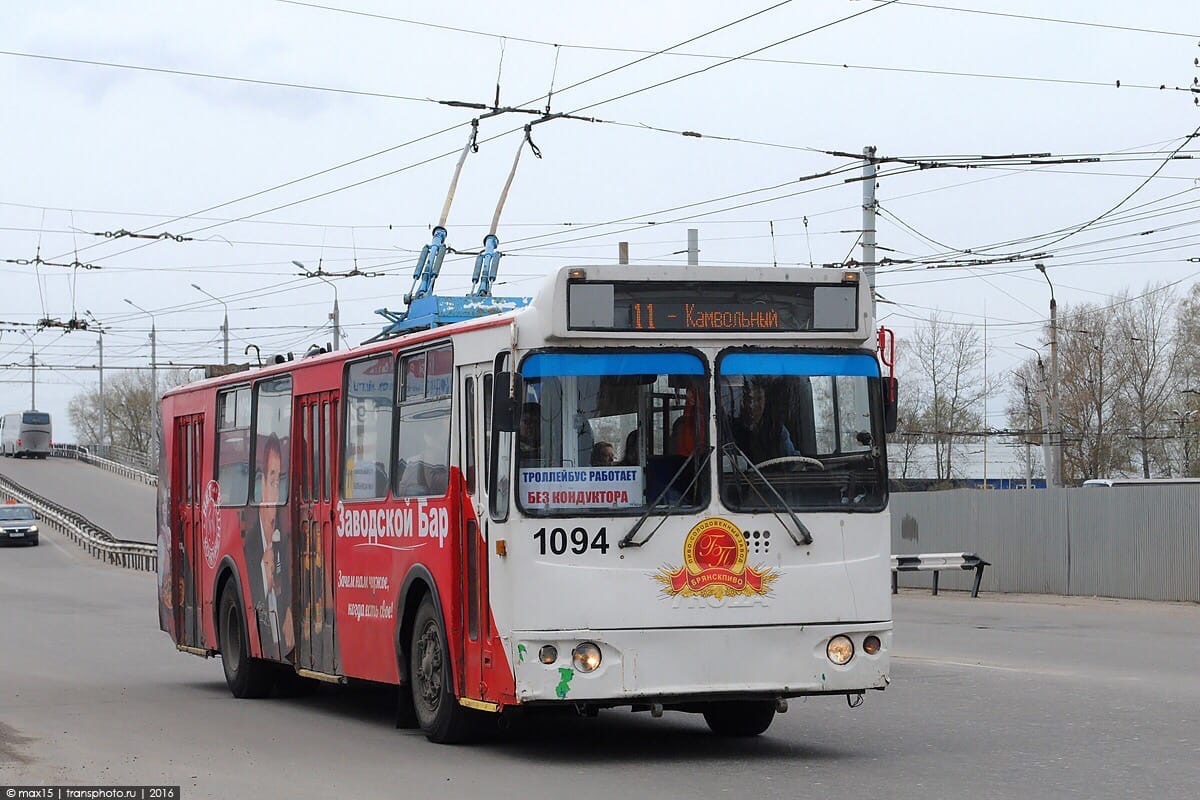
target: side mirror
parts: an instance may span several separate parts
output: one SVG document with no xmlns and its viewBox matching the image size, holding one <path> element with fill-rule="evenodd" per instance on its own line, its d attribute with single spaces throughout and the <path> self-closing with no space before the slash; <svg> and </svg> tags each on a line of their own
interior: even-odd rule
<svg viewBox="0 0 1200 800">
<path fill-rule="evenodd" d="M 898 380 L 893 377 L 884 377 L 882 385 L 884 396 L 884 426 L 886 434 L 891 434 L 896 431 L 898 422 Z"/>
<path fill-rule="evenodd" d="M 525 393 L 523 379 L 519 374 L 510 372 L 496 372 L 494 379 L 492 418 L 493 429 L 497 431 L 514 432 L 519 428 L 522 407 Z"/>
</svg>

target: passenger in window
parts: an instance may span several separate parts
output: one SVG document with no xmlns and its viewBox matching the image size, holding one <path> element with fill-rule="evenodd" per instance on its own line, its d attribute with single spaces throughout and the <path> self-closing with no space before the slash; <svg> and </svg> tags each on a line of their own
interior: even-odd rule
<svg viewBox="0 0 1200 800">
<path fill-rule="evenodd" d="M 639 446 L 639 434 L 638 429 L 635 429 L 627 435 L 622 459 L 620 463 L 623 466 L 635 466 L 640 463 Z"/>
<path fill-rule="evenodd" d="M 690 456 L 696 451 L 698 432 L 700 422 L 698 410 L 697 393 L 694 388 L 689 387 L 686 391 L 685 406 L 682 414 L 672 426 L 670 452 L 675 455 Z"/>
<path fill-rule="evenodd" d="M 767 398 L 771 395 L 767 381 L 755 378 L 743 384 L 740 414 L 730 422 L 733 440 L 751 462 L 756 464 L 776 458 L 799 455 L 785 426 L 767 411 Z"/>
<path fill-rule="evenodd" d="M 519 449 L 520 459 L 523 464 L 539 463 L 541 459 L 541 408 L 540 403 L 531 401 L 524 404 L 519 427 Z"/>
<path fill-rule="evenodd" d="M 615 451 L 612 444 L 604 441 L 595 444 L 592 449 L 591 462 L 591 466 L 599 466 L 604 467 L 615 465 Z"/>
</svg>

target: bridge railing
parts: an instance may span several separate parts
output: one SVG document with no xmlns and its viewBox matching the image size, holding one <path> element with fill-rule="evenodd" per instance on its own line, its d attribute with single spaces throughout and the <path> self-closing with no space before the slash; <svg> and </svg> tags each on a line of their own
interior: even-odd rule
<svg viewBox="0 0 1200 800">
<path fill-rule="evenodd" d="M 93 557 L 114 565 L 144 571 L 156 571 L 158 562 L 157 545 L 118 539 L 110 533 L 89 521 L 81 515 L 57 503 L 32 492 L 4 476 L 0 476 L 0 497 L 9 498 L 30 505 L 36 512 L 40 522 L 48 523 L 73 540 Z"/>
<path fill-rule="evenodd" d="M 105 457 L 94 451 L 92 446 L 87 447 L 73 444 L 55 444 L 51 455 L 68 458 L 74 458 L 107 470 L 127 478 L 143 482 L 156 487 L 159 479 L 151 472 L 136 466 L 132 466 L 128 461 L 137 459 L 128 459 L 120 461 Z M 119 455 L 123 453 L 114 452 L 114 448 L 106 447 L 103 452 Z M 143 458 L 140 463 L 145 463 Z"/>
</svg>

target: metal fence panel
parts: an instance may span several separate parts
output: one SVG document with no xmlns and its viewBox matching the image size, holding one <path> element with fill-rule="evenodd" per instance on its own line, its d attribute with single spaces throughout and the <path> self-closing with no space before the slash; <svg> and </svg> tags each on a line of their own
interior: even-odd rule
<svg viewBox="0 0 1200 800">
<path fill-rule="evenodd" d="M 966 489 L 937 492 L 895 493 L 891 495 L 893 552 L 900 554 L 939 552 L 974 552 L 994 564 L 984 574 L 982 590 L 1084 595 L 1200 602 L 1200 487 L 1180 485 L 1022 491 L 986 491 Z M 940 583 L 948 589 L 970 589 L 971 574 L 945 572 Z M 900 575 L 901 586 L 929 586 L 930 576 L 910 573 Z"/>
</svg>

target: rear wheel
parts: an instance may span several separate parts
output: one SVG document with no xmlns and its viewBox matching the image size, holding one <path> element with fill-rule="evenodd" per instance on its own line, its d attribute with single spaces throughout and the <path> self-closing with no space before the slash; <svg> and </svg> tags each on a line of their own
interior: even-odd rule
<svg viewBox="0 0 1200 800">
<path fill-rule="evenodd" d="M 427 595 L 422 599 L 415 618 L 409 655 L 409 670 L 413 707 L 417 723 L 430 741 L 441 743 L 455 743 L 464 741 L 469 737 L 472 721 L 470 712 L 458 703 L 453 690 L 452 671 L 444 628 L 431 597 Z"/>
<path fill-rule="evenodd" d="M 273 671 L 271 663 L 251 658 L 244 612 L 232 584 L 227 584 L 222 593 L 219 608 L 219 642 L 225 678 L 232 694 L 238 698 L 260 698 L 268 695 L 273 685 Z"/>
<path fill-rule="evenodd" d="M 702 715 L 713 734 L 725 737 L 748 737 L 760 735 L 768 729 L 776 712 L 775 703 L 770 701 L 732 701 L 712 704 Z"/>
</svg>

